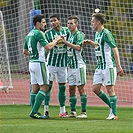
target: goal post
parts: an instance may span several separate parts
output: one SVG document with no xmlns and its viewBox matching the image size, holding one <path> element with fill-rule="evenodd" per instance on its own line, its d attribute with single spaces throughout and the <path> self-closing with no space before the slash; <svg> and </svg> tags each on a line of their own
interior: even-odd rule
<svg viewBox="0 0 133 133">
<path fill-rule="evenodd" d="M 3 90 L 8 91 L 8 89 L 13 88 L 12 83 L 11 73 L 9 61 L 8 51 L 7 47 L 6 38 L 5 30 L 4 26 L 5 28 L 4 24 L 2 11 L 0 11 L 0 80 L 1 84 L 0 86 L 0 90 L 1 90 L 5 89 Z"/>
</svg>

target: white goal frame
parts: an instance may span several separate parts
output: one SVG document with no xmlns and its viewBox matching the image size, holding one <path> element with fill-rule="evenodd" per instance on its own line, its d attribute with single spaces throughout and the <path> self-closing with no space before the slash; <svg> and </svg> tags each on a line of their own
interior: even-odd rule
<svg viewBox="0 0 133 133">
<path fill-rule="evenodd" d="M 6 38 L 5 28 L 3 27 L 5 27 L 4 24 L 3 15 L 2 11 L 0 11 L 0 15 L 1 21 L 2 22 L 1 25 L 3 34 L 3 38 L 5 46 L 6 56 L 7 65 L 8 71 L 7 69 L 8 73 L 7 73 L 9 77 L 8 78 L 9 82 L 8 80 L 8 83 L 4 83 L 4 79 L 0 79 L 3 85 L 1 86 L 0 87 L 0 91 L 3 90 L 5 90 L 7 93 L 9 90 L 9 89 L 13 88 L 11 74 L 10 66 L 8 52 Z M 1 46 L 1 41 L 0 44 Z"/>
</svg>

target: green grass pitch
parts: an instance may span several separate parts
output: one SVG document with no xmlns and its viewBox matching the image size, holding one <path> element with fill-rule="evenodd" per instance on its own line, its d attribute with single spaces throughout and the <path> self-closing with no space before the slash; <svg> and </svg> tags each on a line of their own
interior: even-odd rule
<svg viewBox="0 0 133 133">
<path fill-rule="evenodd" d="M 109 111 L 107 107 L 90 107 L 88 106 L 87 110 L 87 114 L 88 118 L 86 119 L 66 118 L 59 118 L 59 106 L 51 106 L 49 107 L 50 111 L 50 117 L 49 119 L 45 119 L 43 120 L 30 118 L 29 115 L 31 108 L 29 105 L 0 105 L 0 133 L 132 133 L 133 131 L 133 112 L 132 108 L 125 108 L 119 107 L 117 110 L 119 118 L 118 120 L 108 120 L 104 119 L 108 116 Z M 80 114 L 80 107 L 77 107 L 77 114 Z M 39 112 L 43 113 L 43 107 L 42 105 L 39 111 Z M 70 109 L 67 105 L 66 109 L 69 113 Z"/>
</svg>

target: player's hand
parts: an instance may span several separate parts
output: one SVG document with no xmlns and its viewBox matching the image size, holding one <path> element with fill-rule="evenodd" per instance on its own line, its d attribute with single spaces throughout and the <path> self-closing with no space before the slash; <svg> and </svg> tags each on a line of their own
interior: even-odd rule
<svg viewBox="0 0 133 133">
<path fill-rule="evenodd" d="M 119 76 L 123 76 L 125 74 L 123 70 L 119 71 L 118 74 Z"/>
<path fill-rule="evenodd" d="M 82 45 L 89 44 L 91 43 L 91 40 L 87 40 L 89 39 L 85 40 L 82 42 Z"/>
<path fill-rule="evenodd" d="M 119 76 L 123 76 L 124 74 L 124 72 L 121 66 L 117 66 L 117 73 Z"/>
<path fill-rule="evenodd" d="M 58 41 L 62 40 L 61 36 L 57 36 L 56 34 L 55 39 L 57 41 Z"/>
<path fill-rule="evenodd" d="M 66 41 L 66 37 L 65 36 L 61 36 L 62 42 L 65 43 Z"/>
</svg>

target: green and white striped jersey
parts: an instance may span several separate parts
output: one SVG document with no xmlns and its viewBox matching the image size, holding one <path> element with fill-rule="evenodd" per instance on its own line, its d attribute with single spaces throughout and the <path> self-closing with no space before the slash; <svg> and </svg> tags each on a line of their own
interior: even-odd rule
<svg viewBox="0 0 133 133">
<path fill-rule="evenodd" d="M 96 32 L 95 36 L 95 40 L 96 44 L 98 44 L 97 48 L 96 46 L 95 48 L 95 52 L 97 59 L 97 64 L 96 68 L 99 69 L 105 69 L 107 67 L 111 68 L 116 66 L 116 63 L 114 57 L 114 53 L 112 49 L 113 48 L 117 47 L 116 46 L 116 42 L 115 44 L 114 38 L 112 34 L 109 30 L 104 28 L 100 33 Z"/>
<path fill-rule="evenodd" d="M 66 67 L 67 65 L 67 45 L 65 44 L 61 41 L 59 41 L 56 46 L 55 46 L 49 51 L 48 56 L 48 65 L 52 66 L 61 67 Z M 59 35 L 60 36 L 68 37 L 70 33 L 67 27 L 61 27 L 59 31 L 56 31 L 52 28 L 46 31 L 45 33 L 46 39 L 49 41 L 47 42 L 52 42 L 54 40 L 55 36 Z"/>
<path fill-rule="evenodd" d="M 23 48 L 28 50 L 30 53 L 30 62 L 44 62 L 45 60 L 45 51 L 44 46 L 48 44 L 48 41 L 45 39 L 44 34 L 43 32 L 38 30 L 34 28 L 34 29 L 30 31 L 26 37 Z"/>
<path fill-rule="evenodd" d="M 80 68 L 84 66 L 85 65 L 85 61 L 83 55 L 83 48 L 81 48 L 81 51 L 74 50 L 73 48 L 69 47 L 67 47 L 68 61 L 68 67 L 72 69 Z M 81 31 L 77 30 L 75 33 L 70 35 L 68 39 L 68 43 L 69 42 L 76 45 L 80 45 L 81 46 L 84 39 L 84 35 Z"/>
</svg>

